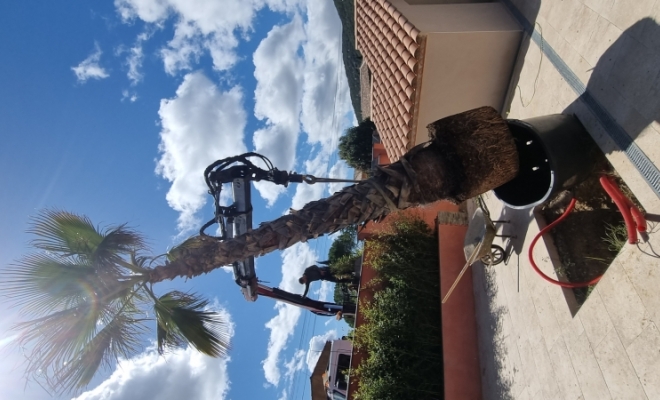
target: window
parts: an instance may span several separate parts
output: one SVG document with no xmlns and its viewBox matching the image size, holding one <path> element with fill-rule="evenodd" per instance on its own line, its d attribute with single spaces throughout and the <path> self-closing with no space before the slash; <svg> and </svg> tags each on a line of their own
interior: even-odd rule
<svg viewBox="0 0 660 400">
<path fill-rule="evenodd" d="M 350 368 L 350 356 L 345 354 L 340 354 L 338 357 L 337 368 L 335 372 L 335 386 L 340 390 L 346 391 L 348 387 L 348 377 L 347 375 Z"/>
</svg>

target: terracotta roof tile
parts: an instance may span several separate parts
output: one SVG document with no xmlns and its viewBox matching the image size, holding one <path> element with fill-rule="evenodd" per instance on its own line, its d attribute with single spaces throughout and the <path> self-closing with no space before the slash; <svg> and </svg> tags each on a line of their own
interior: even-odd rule
<svg viewBox="0 0 660 400">
<path fill-rule="evenodd" d="M 402 115 L 407 112 L 407 111 L 403 105 L 404 104 L 398 104 L 397 107 L 397 109 L 399 113 L 399 115 Z"/>
<path fill-rule="evenodd" d="M 412 109 L 414 104 L 410 100 L 406 100 L 404 103 L 404 107 L 409 111 L 407 112 L 411 112 Z"/>
<path fill-rule="evenodd" d="M 413 124 L 416 73 L 415 69 L 419 61 L 417 54 L 419 47 L 417 40 L 419 32 L 388 0 L 356 0 L 356 42 L 372 74 L 372 118 L 378 129 L 383 144 L 391 160 L 396 160 L 406 151 Z"/>
<path fill-rule="evenodd" d="M 399 82 L 402 87 L 404 87 L 405 92 L 408 98 L 410 98 L 414 93 L 414 89 L 410 86 L 405 84 L 408 82 L 406 80 L 402 78 Z M 404 82 L 406 83 L 401 83 Z"/>
</svg>

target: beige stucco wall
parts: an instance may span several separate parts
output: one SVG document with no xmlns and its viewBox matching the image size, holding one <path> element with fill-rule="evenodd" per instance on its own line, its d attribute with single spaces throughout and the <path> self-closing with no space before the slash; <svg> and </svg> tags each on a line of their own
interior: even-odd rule
<svg viewBox="0 0 660 400">
<path fill-rule="evenodd" d="M 522 29 L 504 6 L 497 2 L 486 3 L 411 5 L 405 0 L 388 0 L 420 31 L 425 43 L 423 60 L 418 72 L 422 79 L 415 100 L 414 144 L 428 140 L 427 125 L 440 118 L 488 104 L 501 111 L 522 36 Z"/>
<path fill-rule="evenodd" d="M 421 90 L 417 98 L 417 116 L 415 130 L 415 145 L 428 140 L 427 125 L 440 118 L 485 105 L 489 105 L 501 111 L 522 35 L 521 31 L 504 31 L 502 32 L 469 32 L 428 34 L 426 41 L 426 54 L 423 62 Z"/>
<path fill-rule="evenodd" d="M 519 25 L 502 4 L 497 2 L 461 4 L 429 4 L 411 5 L 405 0 L 389 0 L 413 25 L 423 33 L 436 32 L 456 32 L 489 31 L 520 30 Z"/>
</svg>

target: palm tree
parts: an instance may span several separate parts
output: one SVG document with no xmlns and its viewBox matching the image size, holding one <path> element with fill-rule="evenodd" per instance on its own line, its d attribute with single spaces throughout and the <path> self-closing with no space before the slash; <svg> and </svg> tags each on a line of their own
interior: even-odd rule
<svg viewBox="0 0 660 400">
<path fill-rule="evenodd" d="M 21 308 L 21 313 L 30 319 L 17 325 L 20 346 L 24 348 L 27 359 L 26 372 L 28 377 L 35 377 L 51 391 L 64 392 L 79 389 L 87 385 L 99 368 L 111 366 L 120 357 L 127 358 L 141 350 L 141 336 L 150 321 L 155 321 L 158 351 L 162 353 L 171 347 L 189 344 L 204 354 L 215 357 L 226 355 L 229 344 L 228 325 L 214 312 L 207 309 L 208 302 L 192 294 L 173 291 L 157 297 L 153 291 L 149 276 L 149 259 L 141 254 L 145 249 L 144 238 L 123 225 L 101 230 L 96 228 L 88 218 L 62 211 L 46 210 L 33 219 L 29 232 L 37 236 L 31 243 L 38 252 L 26 256 L 7 271 L 7 279 L 2 285 L 2 291 Z"/>
<path fill-rule="evenodd" d="M 220 266 L 253 256 L 259 256 L 277 249 L 282 250 L 296 243 L 337 231 L 352 225 L 379 219 L 394 211 L 441 200 L 446 200 L 457 204 L 497 187 L 513 179 L 518 173 L 518 152 L 506 122 L 492 107 L 482 107 L 438 120 L 428 126 L 431 141 L 414 147 L 398 161 L 384 168 L 380 166 L 371 178 L 357 184 L 349 186 L 327 198 L 309 203 L 300 210 L 293 210 L 288 214 L 233 239 L 220 242 L 201 236 L 191 238 L 170 252 L 167 263 L 150 270 L 150 281 L 154 282 L 184 276 L 190 278 L 209 272 Z"/>
<path fill-rule="evenodd" d="M 191 294 L 173 292 L 157 297 L 152 290 L 152 284 L 178 277 L 194 277 L 251 256 L 257 256 L 370 220 L 379 219 L 396 210 L 441 200 L 458 203 L 502 185 L 516 176 L 518 169 L 518 153 L 507 124 L 493 108 L 484 107 L 439 120 L 428 126 L 432 140 L 411 150 L 397 162 L 376 172 L 372 178 L 344 189 L 325 199 L 316 201 L 233 239 L 221 241 L 199 236 L 191 238 L 169 252 L 164 263 L 151 268 L 149 263 L 154 260 L 141 256 L 145 244 L 141 237 L 122 225 L 100 233 L 86 218 L 63 212 L 48 211 L 35 219 L 31 231 L 39 238 L 32 243 L 41 253 L 28 256 L 3 274 L 8 278 L 2 290 L 22 306 L 23 313 L 40 317 L 20 324 L 21 336 L 20 343 L 28 348 L 28 373 L 47 377 L 56 390 L 76 389 L 86 385 L 99 367 L 136 352 L 139 347 L 138 337 L 149 319 L 144 312 L 144 305 L 153 301 L 159 350 L 188 342 L 207 355 L 218 356 L 227 351 L 226 335 L 218 315 L 204 309 L 208 303 Z"/>
</svg>

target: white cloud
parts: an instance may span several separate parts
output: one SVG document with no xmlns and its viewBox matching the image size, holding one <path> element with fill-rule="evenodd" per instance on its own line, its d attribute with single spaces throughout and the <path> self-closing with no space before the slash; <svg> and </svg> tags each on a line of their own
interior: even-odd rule
<svg viewBox="0 0 660 400">
<path fill-rule="evenodd" d="M 95 43 L 94 50 L 89 56 L 78 65 L 74 67 L 70 67 L 77 77 L 78 82 L 85 83 L 89 79 L 103 79 L 109 77 L 109 75 L 104 68 L 99 65 L 100 58 L 102 54 L 102 52 L 97 42 Z"/>
<path fill-rule="evenodd" d="M 295 306 L 283 303 L 276 303 L 275 308 L 278 312 L 276 316 L 267 322 L 265 326 L 271 330 L 268 346 L 267 357 L 262 361 L 266 381 L 271 384 L 277 386 L 279 383 L 281 375 L 279 363 L 279 358 L 280 354 L 286 347 L 287 341 L 293 332 L 301 314 L 301 309 Z"/>
<path fill-rule="evenodd" d="M 306 353 L 303 349 L 298 349 L 294 354 L 292 358 L 284 364 L 286 370 L 285 375 L 288 380 L 292 380 L 296 372 L 303 369 Z"/>
<path fill-rule="evenodd" d="M 287 343 L 293 332 L 301 314 L 300 308 L 284 303 L 276 303 L 275 308 L 278 314 L 266 323 L 266 327 L 271 330 L 268 345 L 267 358 L 262 362 L 266 380 L 269 384 L 277 386 L 281 380 L 280 361 L 280 354 L 286 347 Z M 282 281 L 279 286 L 283 290 L 294 293 L 302 293 L 304 286 L 299 283 L 298 279 L 306 267 L 315 263 L 317 256 L 307 243 L 299 243 L 282 251 Z"/>
<path fill-rule="evenodd" d="M 216 85 L 199 71 L 185 76 L 174 98 L 161 100 L 159 114 L 162 126 L 159 150 L 161 154 L 157 164 L 156 172 L 172 183 L 166 197 L 170 207 L 179 212 L 178 227 L 182 234 L 200 226 L 196 214 L 206 203 L 207 191 L 203 176 L 204 169 L 213 161 L 246 152 L 243 138 L 246 121 L 246 113 L 242 106 L 243 96 L 240 87 L 235 87 L 226 92 L 219 90 Z"/>
<path fill-rule="evenodd" d="M 331 330 L 323 334 L 315 336 L 310 339 L 308 353 L 307 351 L 306 363 L 307 367 L 310 372 L 313 372 L 314 368 L 316 365 L 326 342 L 339 338 L 336 330 Z"/>
<path fill-rule="evenodd" d="M 338 179 L 353 179 L 353 177 L 349 175 L 349 169 L 346 163 L 342 159 L 332 166 L 329 172 L 328 177 Z M 328 193 L 332 194 L 340 190 L 351 183 L 345 183 L 337 182 L 328 184 Z"/>
<path fill-rule="evenodd" d="M 153 347 L 141 354 L 131 359 L 121 360 L 112 375 L 95 388 L 82 394 L 74 400 L 123 400 L 146 399 L 173 400 L 187 399 L 206 400 L 224 399 L 229 391 L 230 385 L 227 368 L 230 358 L 219 359 L 206 356 L 190 347 L 186 349 L 179 349 L 160 357 Z M 219 309 L 226 321 L 230 321 L 230 333 L 233 337 L 234 330 L 229 313 L 223 309 Z"/>
<path fill-rule="evenodd" d="M 295 150 L 300 129 L 299 119 L 302 95 L 303 61 L 297 54 L 301 44 L 305 37 L 301 18 L 296 15 L 290 23 L 282 26 L 275 26 L 262 41 L 253 55 L 255 70 L 254 75 L 257 82 L 255 93 L 255 117 L 265 122 L 265 127 L 256 131 L 253 136 L 254 150 L 269 158 L 279 170 L 291 170 L 295 162 Z M 283 187 L 264 182 L 255 185 L 262 197 L 267 200 L 270 207 L 285 190 Z"/>
<path fill-rule="evenodd" d="M 334 151 L 339 136 L 343 130 L 343 126 L 346 122 L 344 116 L 352 111 L 341 53 L 341 23 L 332 2 L 311 1 L 307 3 L 307 12 L 308 20 L 306 25 L 307 41 L 303 46 L 306 65 L 302 104 L 302 118 L 303 130 L 308 134 L 308 142 L 321 144 L 324 154 Z"/>
<path fill-rule="evenodd" d="M 323 183 L 317 183 L 312 185 L 304 184 L 300 184 L 296 186 L 296 191 L 293 197 L 291 209 L 300 209 L 306 204 L 312 201 L 321 199 L 327 189 L 327 185 Z M 319 177 L 326 177 L 329 154 L 319 151 L 309 159 L 304 162 L 304 173 L 313 175 Z"/>
<path fill-rule="evenodd" d="M 230 68 L 239 60 L 235 50 L 238 45 L 238 36 L 246 37 L 251 31 L 254 18 L 258 10 L 267 6 L 275 11 L 290 13 L 300 6 L 298 0 L 225 0 L 221 1 L 205 0 L 115 0 L 115 7 L 124 21 L 129 22 L 139 19 L 146 23 L 162 26 L 170 19 L 176 21 L 174 28 L 174 36 L 161 52 L 166 71 L 171 74 L 194 68 L 193 64 L 203 52 L 208 51 L 213 61 L 214 69 L 222 71 Z"/>
<path fill-rule="evenodd" d="M 323 301 L 329 301 L 330 299 L 330 293 L 331 295 L 333 288 L 334 290 L 334 284 L 329 282 L 323 281 L 320 286 L 319 289 L 314 292 L 317 296 L 318 300 Z"/>
<path fill-rule="evenodd" d="M 134 86 L 141 82 L 144 76 L 141 70 L 144 57 L 143 48 L 144 43 L 150 38 L 151 34 L 147 32 L 144 32 L 138 35 L 134 44 L 128 51 L 128 56 L 126 60 L 126 66 L 128 67 L 127 76 L 132 86 Z"/>
<path fill-rule="evenodd" d="M 312 158 L 306 162 L 302 172 L 322 177 L 328 176 L 328 162 L 331 154 L 335 149 L 341 132 L 352 122 L 352 110 L 340 52 L 341 24 L 333 5 L 328 2 L 306 2 L 307 22 L 300 28 L 297 16 L 289 25 L 274 28 L 262 42 L 254 56 L 257 82 L 255 116 L 266 120 L 267 127 L 255 133 L 254 139 L 255 147 L 269 156 L 280 169 L 288 169 L 296 164 L 296 145 L 301 123 L 309 144 L 321 146 L 308 154 Z M 292 207 L 299 208 L 310 201 L 321 198 L 327 185 L 317 184 L 313 185 L 297 185 Z M 283 188 L 263 183 L 256 186 L 261 195 L 271 205 L 284 192 Z M 346 167 L 336 166 L 333 173 L 346 175 Z M 335 184 L 330 188 L 335 190 L 342 184 Z"/>
<path fill-rule="evenodd" d="M 121 100 L 122 102 L 126 100 L 130 101 L 131 102 L 135 102 L 138 98 L 138 97 L 137 93 L 127 90 L 122 90 L 122 96 Z"/>
</svg>

